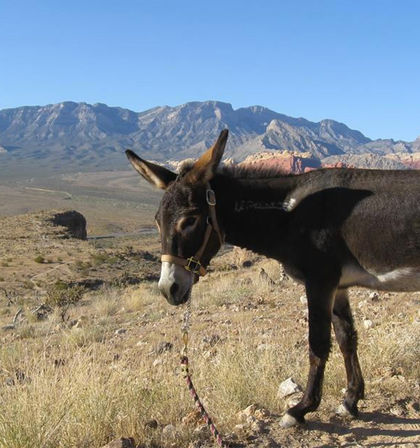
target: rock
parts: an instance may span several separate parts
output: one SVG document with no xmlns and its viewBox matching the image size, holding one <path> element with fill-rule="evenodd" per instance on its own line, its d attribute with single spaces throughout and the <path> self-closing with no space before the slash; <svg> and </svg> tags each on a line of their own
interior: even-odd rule
<svg viewBox="0 0 420 448">
<path fill-rule="evenodd" d="M 288 409 L 298 404 L 300 401 L 302 397 L 302 396 L 301 392 L 297 392 L 288 396 L 285 405 L 285 409 Z"/>
<path fill-rule="evenodd" d="M 263 430 L 265 421 L 266 421 L 269 414 L 265 409 L 258 408 L 256 404 L 252 404 L 237 414 L 237 418 L 240 423 L 241 424 L 236 426 L 236 431 L 242 432 L 246 430 L 250 430 L 255 433 L 259 433 Z"/>
<path fill-rule="evenodd" d="M 264 423 L 254 417 L 250 417 L 250 420 L 247 422 L 252 432 L 256 433 L 260 433 L 264 428 Z"/>
<path fill-rule="evenodd" d="M 286 413 L 282 418 L 280 422 L 280 426 L 285 429 L 288 428 L 298 425 L 298 421 L 292 416 L 290 414 Z"/>
<path fill-rule="evenodd" d="M 13 330 L 15 329 L 15 325 L 13 324 L 9 324 L 4 326 L 3 325 L 2 330 L 7 331 Z"/>
<path fill-rule="evenodd" d="M 254 414 L 255 417 L 260 420 L 267 420 L 270 416 L 270 414 L 268 410 L 261 408 L 259 409 L 257 409 Z"/>
<path fill-rule="evenodd" d="M 162 342 L 158 344 L 155 350 L 157 354 L 162 354 L 166 352 L 171 351 L 173 347 L 173 344 L 170 342 Z"/>
<path fill-rule="evenodd" d="M 85 240 L 87 239 L 86 220 L 82 214 L 78 212 L 73 210 L 61 212 L 54 214 L 50 220 L 54 225 L 65 227 L 67 231 L 68 236 L 74 238 Z"/>
<path fill-rule="evenodd" d="M 165 439 L 174 439 L 176 435 L 177 432 L 175 426 L 171 424 L 167 424 L 162 430 L 162 437 Z"/>
<path fill-rule="evenodd" d="M 242 422 L 246 421 L 248 417 L 253 416 L 255 412 L 258 408 L 256 404 L 252 404 L 246 408 L 238 413 L 237 415 L 238 421 Z"/>
<path fill-rule="evenodd" d="M 396 405 L 390 409 L 390 413 L 396 416 L 400 417 L 404 415 L 405 414 L 405 410 L 400 406 L 398 405 Z"/>
<path fill-rule="evenodd" d="M 350 418 L 348 419 L 353 419 L 355 418 L 346 407 L 344 404 L 340 404 L 336 410 L 336 414 L 340 416 Z"/>
<path fill-rule="evenodd" d="M 213 346 L 220 342 L 221 338 L 219 335 L 215 334 L 212 335 L 203 337 L 202 342 L 211 345 L 209 346 Z"/>
<path fill-rule="evenodd" d="M 289 277 L 285 271 L 284 268 L 281 268 L 280 276 L 280 280 L 281 282 L 286 281 L 290 278 Z"/>
<path fill-rule="evenodd" d="M 307 305 L 307 299 L 306 295 L 304 295 L 300 297 L 300 301 L 303 305 Z"/>
<path fill-rule="evenodd" d="M 275 284 L 275 283 L 269 276 L 263 268 L 261 268 L 260 271 L 259 276 L 261 280 L 267 282 L 270 286 L 274 286 Z"/>
<path fill-rule="evenodd" d="M 379 294 L 376 292 L 372 292 L 371 294 L 370 292 L 369 299 L 372 301 L 379 301 Z"/>
<path fill-rule="evenodd" d="M 156 358 L 153 363 L 153 367 L 156 367 L 162 364 L 163 363 L 162 359 L 158 358 Z"/>
<path fill-rule="evenodd" d="M 133 438 L 129 437 L 131 438 L 121 438 L 113 441 L 102 447 L 103 448 L 136 448 L 135 442 Z"/>
<path fill-rule="evenodd" d="M 145 423 L 145 427 L 151 429 L 157 429 L 158 425 L 158 422 L 154 419 L 152 419 L 150 420 Z"/>
<path fill-rule="evenodd" d="M 203 418 L 199 410 L 195 409 L 188 414 L 182 418 L 182 424 L 188 426 L 195 426 L 199 425 L 203 422 Z"/>
<path fill-rule="evenodd" d="M 237 424 L 239 425 L 235 425 L 234 429 L 233 429 L 235 433 L 237 433 L 241 434 L 245 432 L 246 430 L 246 425 L 244 424 Z"/>
<path fill-rule="evenodd" d="M 310 153 L 301 151 L 297 152 L 289 151 L 283 150 L 285 151 L 261 151 L 255 154 L 249 156 L 239 164 L 239 166 L 246 167 L 258 164 L 258 167 L 264 170 L 278 170 L 278 172 L 291 173 L 303 173 L 308 168 L 312 169 L 319 168 L 321 164 L 319 160 L 312 157 Z M 267 127 L 268 134 L 267 138 L 270 139 L 273 135 L 282 134 L 282 130 L 276 128 L 281 127 L 281 125 L 278 120 L 273 120 Z M 272 144 L 267 139 L 267 143 Z"/>
<path fill-rule="evenodd" d="M 372 321 L 368 319 L 365 319 L 363 322 L 363 324 L 365 329 L 369 329 L 373 327 L 374 325 Z"/>
<path fill-rule="evenodd" d="M 123 328 L 119 328 L 121 329 L 117 329 L 115 332 L 115 335 L 121 335 L 126 333 L 127 331 L 127 329 Z"/>
<path fill-rule="evenodd" d="M 281 383 L 278 390 L 277 397 L 282 399 L 288 396 L 301 391 L 301 389 L 299 385 L 295 383 L 293 379 L 290 377 Z"/>
</svg>

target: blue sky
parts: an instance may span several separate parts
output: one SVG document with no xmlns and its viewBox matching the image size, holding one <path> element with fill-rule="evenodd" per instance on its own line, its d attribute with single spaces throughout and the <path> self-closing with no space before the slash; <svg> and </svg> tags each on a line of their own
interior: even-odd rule
<svg viewBox="0 0 420 448">
<path fill-rule="evenodd" d="M 301 116 L 315 121 L 330 118 L 340 121 L 372 138 L 388 138 L 413 140 L 420 135 L 420 1 L 332 0 L 297 1 L 218 1 L 163 1 L 159 0 L 139 1 L 39 1 L 0 0 L 0 109 L 25 105 L 42 105 L 67 100 L 104 103 L 140 111 L 159 105 L 177 105 L 190 101 L 214 99 L 232 103 L 235 108 L 258 104 L 291 116 Z"/>
</svg>

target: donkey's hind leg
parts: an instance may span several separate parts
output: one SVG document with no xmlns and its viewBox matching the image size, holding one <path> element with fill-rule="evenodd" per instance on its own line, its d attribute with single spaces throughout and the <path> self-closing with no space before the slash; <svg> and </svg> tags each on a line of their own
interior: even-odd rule
<svg viewBox="0 0 420 448">
<path fill-rule="evenodd" d="M 306 290 L 308 299 L 309 321 L 309 354 L 310 368 L 305 392 L 303 397 L 299 403 L 293 407 L 289 409 L 282 419 L 281 424 L 282 427 L 289 427 L 305 421 L 304 417 L 306 413 L 316 410 L 321 401 L 324 372 L 330 349 L 331 339 L 331 312 L 335 294 L 335 284 L 331 285 L 331 280 L 322 284 L 318 282 L 306 282 Z"/>
<path fill-rule="evenodd" d="M 357 334 L 354 325 L 348 298 L 347 290 L 343 289 L 339 289 L 336 294 L 333 310 L 332 321 L 337 341 L 344 358 L 347 377 L 347 388 L 345 398 L 343 404 L 339 407 L 338 412 L 342 414 L 349 413 L 354 416 L 358 416 L 358 411 L 357 406 L 358 400 L 364 398 L 364 381 L 358 359 L 357 350 Z"/>
</svg>

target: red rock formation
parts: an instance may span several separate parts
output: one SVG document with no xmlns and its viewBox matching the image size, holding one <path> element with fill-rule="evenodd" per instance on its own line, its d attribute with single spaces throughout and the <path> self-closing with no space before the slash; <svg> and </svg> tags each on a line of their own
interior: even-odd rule
<svg viewBox="0 0 420 448">
<path fill-rule="evenodd" d="M 244 161 L 239 164 L 240 167 L 258 166 L 258 169 L 276 171 L 286 173 L 292 173 L 297 174 L 302 173 L 308 170 L 316 169 L 321 167 L 320 161 L 311 157 L 309 153 L 295 153 L 287 151 L 277 152 L 264 151 L 248 156 Z"/>
</svg>

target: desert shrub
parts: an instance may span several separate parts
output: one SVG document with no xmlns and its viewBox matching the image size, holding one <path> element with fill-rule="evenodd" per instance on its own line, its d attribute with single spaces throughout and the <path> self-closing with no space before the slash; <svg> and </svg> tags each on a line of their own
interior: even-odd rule
<svg viewBox="0 0 420 448">
<path fill-rule="evenodd" d="M 92 264 L 88 262 L 84 262 L 80 260 L 76 260 L 75 265 L 74 265 L 76 270 L 82 274 L 86 275 L 88 274 L 89 270 L 92 266 Z"/>
<path fill-rule="evenodd" d="M 39 255 L 35 257 L 34 260 L 37 263 L 44 263 L 45 260 L 43 256 Z"/>
<path fill-rule="evenodd" d="M 17 333 L 21 339 L 25 339 L 32 338 L 35 336 L 35 329 L 32 325 L 28 324 L 25 324 L 18 328 L 18 329 Z"/>
<path fill-rule="evenodd" d="M 91 254 L 92 261 L 93 265 L 98 266 L 106 263 L 109 264 L 114 264 L 120 261 L 120 257 L 115 255 L 111 255 L 107 253 L 103 252 L 99 253 L 97 253 Z"/>
<path fill-rule="evenodd" d="M 61 312 L 61 317 L 63 321 L 70 306 L 78 303 L 82 299 L 85 288 L 79 285 L 70 285 L 66 283 L 58 280 L 55 284 L 47 286 L 47 292 L 45 300 L 45 304 L 49 306 L 54 307 L 60 308 Z"/>
<path fill-rule="evenodd" d="M 91 255 L 92 261 L 94 265 L 100 265 L 106 262 L 109 257 L 108 254 L 104 253 L 96 253 Z"/>
<path fill-rule="evenodd" d="M 23 283 L 23 287 L 27 289 L 34 289 L 34 284 L 29 280 L 25 280 Z"/>
</svg>

